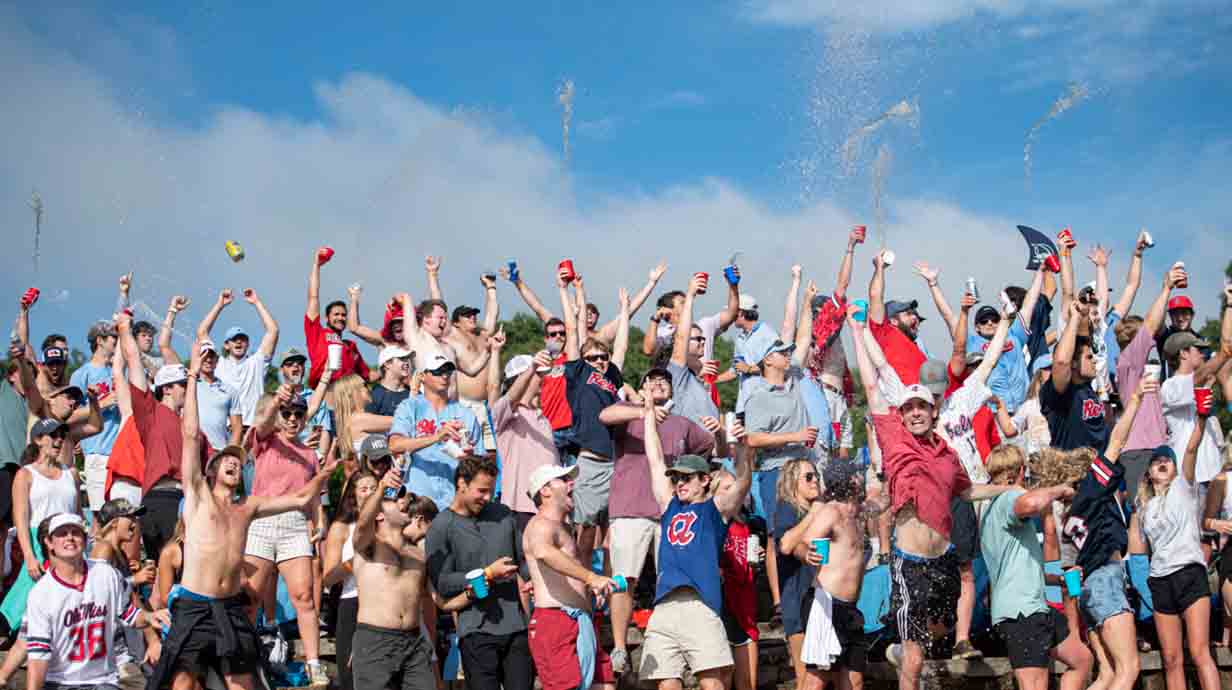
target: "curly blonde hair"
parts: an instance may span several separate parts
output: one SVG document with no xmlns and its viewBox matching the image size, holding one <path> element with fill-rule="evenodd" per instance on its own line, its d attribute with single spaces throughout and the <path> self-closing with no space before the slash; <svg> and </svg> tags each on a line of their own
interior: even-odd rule
<svg viewBox="0 0 1232 690">
<path fill-rule="evenodd" d="M 794 507 L 799 516 L 808 512 L 809 502 L 800 497 L 797 489 L 800 477 L 806 472 L 811 471 L 817 472 L 817 468 L 810 459 L 798 458 L 789 461 L 780 468 L 776 486 L 776 493 L 779 501 L 788 503 Z"/>
<path fill-rule="evenodd" d="M 1049 447 L 1042 449 L 1031 457 L 1029 464 L 1033 487 L 1046 487 L 1073 484 L 1082 479 L 1087 473 L 1096 457 L 1095 452 L 1089 448 L 1080 448 L 1068 451 Z"/>
</svg>

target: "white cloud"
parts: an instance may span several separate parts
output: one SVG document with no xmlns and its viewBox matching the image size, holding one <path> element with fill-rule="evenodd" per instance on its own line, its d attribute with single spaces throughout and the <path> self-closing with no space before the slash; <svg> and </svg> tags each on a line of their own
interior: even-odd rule
<svg viewBox="0 0 1232 690">
<path fill-rule="evenodd" d="M 610 315 L 618 287 L 639 288 L 650 266 L 666 256 L 672 264 L 662 289 L 678 286 L 696 269 L 716 272 L 733 250 L 744 252 L 745 288 L 769 305 L 782 301 L 791 262 L 801 262 L 825 291 L 831 290 L 847 228 L 861 218 L 827 201 L 789 210 L 772 209 L 728 180 L 702 177 L 674 187 L 608 196 L 583 205 L 555 148 L 465 108 L 440 107 L 378 76 L 355 73 L 311 86 L 322 115 L 307 119 L 265 114 L 232 104 L 219 104 L 198 124 L 159 121 L 135 111 L 111 77 L 26 30 L 20 19 L 0 17 L 0 79 L 7 96 L 0 121 L 0 224 L 24 230 L 8 235 L 9 268 L 0 279 L 0 291 L 10 295 L 35 283 L 48 295 L 72 295 L 61 304 L 41 303 L 33 317 L 36 333 L 62 329 L 80 343 L 85 323 L 112 310 L 115 279 L 122 271 L 136 270 L 136 296 L 159 310 L 173 291 L 190 294 L 189 328 L 221 287 L 256 287 L 283 325 L 283 345 L 299 342 L 306 271 L 314 246 L 329 243 L 338 253 L 323 275 L 323 299 L 339 298 L 352 281 L 365 284 L 364 320 L 377 321 L 384 298 L 400 289 L 424 297 L 423 255 L 442 254 L 444 290 L 451 304 L 481 302 L 477 274 L 511 257 L 521 262 L 524 276 L 550 304 L 552 268 L 565 255 L 574 259 L 596 302 Z M 913 256 L 941 265 L 948 287 L 973 274 L 988 291 L 1007 280 L 1025 281 L 1022 249 L 1011 219 L 972 214 L 953 202 L 907 199 L 890 202 L 890 243 L 901 258 L 890 275 L 890 295 L 926 296 L 908 267 Z M 28 259 L 33 247 L 28 200 L 31 188 L 38 188 L 47 207 L 41 276 L 34 277 Z M 860 250 L 852 291 L 864 292 L 872 247 Z M 248 252 L 246 261 L 233 265 L 222 250 L 227 239 L 239 240 Z M 237 305 L 220 322 L 257 326 L 250 309 Z M 935 352 L 944 347 L 938 319 L 930 319 L 924 334 Z M 522 305 L 504 283 L 499 295 L 506 316 Z M 704 300 L 703 309 L 720 308 L 717 291 Z M 1213 274 L 1194 292 L 1214 294 Z"/>
</svg>

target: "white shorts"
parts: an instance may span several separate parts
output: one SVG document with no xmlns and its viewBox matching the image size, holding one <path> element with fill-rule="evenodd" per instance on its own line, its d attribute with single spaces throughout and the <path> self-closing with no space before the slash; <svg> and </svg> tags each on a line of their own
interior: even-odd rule
<svg viewBox="0 0 1232 690">
<path fill-rule="evenodd" d="M 307 517 L 300 511 L 290 511 L 276 515 L 253 520 L 248 531 L 245 551 L 245 555 L 277 563 L 304 557 L 315 555 L 311 545 Z"/>
<path fill-rule="evenodd" d="M 126 499 L 133 505 L 140 506 L 143 493 L 142 486 L 117 477 L 113 482 L 108 497 L 110 499 Z"/>
<path fill-rule="evenodd" d="M 105 488 L 109 455 L 87 454 L 84 460 L 84 466 L 85 488 L 87 492 L 89 507 L 91 511 L 99 511 L 105 502 Z"/>
<path fill-rule="evenodd" d="M 724 626 L 718 614 L 703 602 L 697 592 L 690 588 L 678 588 L 656 604 L 645 632 L 638 676 L 642 680 L 683 679 L 686 667 L 694 673 L 730 666 L 734 663 Z"/>
<path fill-rule="evenodd" d="M 641 574 L 648 555 L 657 559 L 657 554 L 661 529 L 658 521 L 646 518 L 616 518 L 611 520 L 610 527 L 611 562 L 613 574 L 620 574 L 632 579 L 639 578 Z"/>
<path fill-rule="evenodd" d="M 496 441 L 490 421 L 489 413 L 486 401 L 480 400 L 475 400 L 459 397 L 458 402 L 473 413 L 481 426 L 481 430 L 485 450 L 489 453 L 495 453 L 497 448 Z"/>
</svg>

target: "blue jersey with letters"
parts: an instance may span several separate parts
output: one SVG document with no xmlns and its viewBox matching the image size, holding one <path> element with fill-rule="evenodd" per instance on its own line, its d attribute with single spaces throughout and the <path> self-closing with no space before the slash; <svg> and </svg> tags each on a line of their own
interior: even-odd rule
<svg viewBox="0 0 1232 690">
<path fill-rule="evenodd" d="M 655 599 L 656 604 L 677 588 L 686 587 L 694 589 L 705 603 L 719 616 L 722 612 L 722 595 L 719 562 L 726 536 L 727 525 L 712 499 L 699 503 L 686 504 L 673 497 L 661 519 L 661 534 L 658 556 L 659 573 Z"/>
</svg>

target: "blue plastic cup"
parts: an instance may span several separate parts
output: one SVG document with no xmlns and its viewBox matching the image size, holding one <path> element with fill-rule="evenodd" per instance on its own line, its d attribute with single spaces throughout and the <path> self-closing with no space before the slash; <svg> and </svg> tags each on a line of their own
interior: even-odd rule
<svg viewBox="0 0 1232 690">
<path fill-rule="evenodd" d="M 467 581 L 471 586 L 475 596 L 478 599 L 484 599 L 488 594 L 488 585 L 483 569 L 478 569 L 470 571 L 466 575 Z"/>
<path fill-rule="evenodd" d="M 517 261 L 510 258 L 507 262 L 507 266 L 509 275 L 509 280 L 514 283 L 518 283 L 520 278 Z"/>
<path fill-rule="evenodd" d="M 733 265 L 724 266 L 723 274 L 729 285 L 737 285 L 740 279 L 736 272 L 737 267 Z"/>
<path fill-rule="evenodd" d="M 860 308 L 858 312 L 853 316 L 854 320 L 860 323 L 864 323 L 867 317 L 868 305 L 867 301 L 862 299 L 857 299 L 852 301 L 852 303 Z"/>
<path fill-rule="evenodd" d="M 618 574 L 612 577 L 613 582 L 615 583 L 615 587 L 613 588 L 613 592 L 626 592 L 628 589 L 628 582 L 625 576 Z"/>
<path fill-rule="evenodd" d="M 1064 572 L 1063 576 L 1063 580 L 1065 584 L 1068 595 L 1072 597 L 1079 597 L 1081 592 L 1082 568 L 1074 567 Z"/>
<path fill-rule="evenodd" d="M 824 565 L 828 564 L 830 552 L 831 541 L 829 538 L 813 539 L 812 541 L 813 549 L 821 558 L 821 564 Z"/>
</svg>

